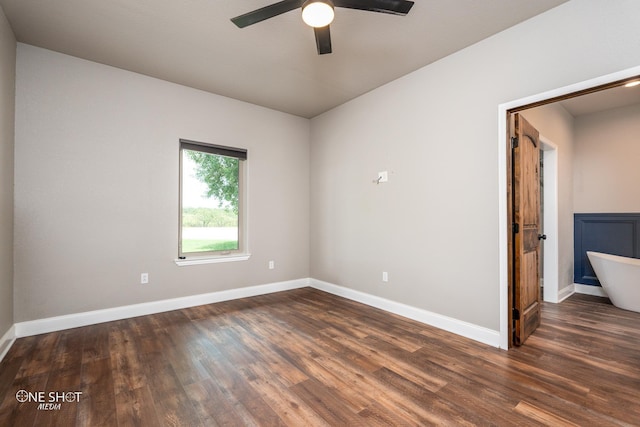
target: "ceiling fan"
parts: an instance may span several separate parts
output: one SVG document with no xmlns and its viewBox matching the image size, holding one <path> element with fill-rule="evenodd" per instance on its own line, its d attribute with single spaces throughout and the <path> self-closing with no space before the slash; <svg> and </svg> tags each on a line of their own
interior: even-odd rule
<svg viewBox="0 0 640 427">
<path fill-rule="evenodd" d="M 298 8 L 302 8 L 302 17 L 305 23 L 313 27 L 316 39 L 317 51 L 319 55 L 331 53 L 332 51 L 329 25 L 334 19 L 334 8 L 338 7 L 405 16 L 412 7 L 415 2 L 403 0 L 284 0 L 230 19 L 238 28 L 243 28 Z"/>
</svg>

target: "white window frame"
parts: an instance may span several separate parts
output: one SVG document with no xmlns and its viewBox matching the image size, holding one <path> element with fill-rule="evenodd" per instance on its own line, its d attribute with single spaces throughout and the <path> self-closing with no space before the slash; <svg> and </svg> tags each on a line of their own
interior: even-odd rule
<svg viewBox="0 0 640 427">
<path fill-rule="evenodd" d="M 178 258 L 173 261 L 180 266 L 239 261 L 249 260 L 250 254 L 247 249 L 246 204 L 246 168 L 247 150 L 245 149 L 211 144 L 183 139 L 179 139 L 179 198 L 178 221 Z M 238 249 L 217 251 L 199 252 L 182 252 L 182 222 L 183 172 L 184 149 L 195 151 L 199 151 L 211 154 L 239 158 L 238 197 Z"/>
</svg>

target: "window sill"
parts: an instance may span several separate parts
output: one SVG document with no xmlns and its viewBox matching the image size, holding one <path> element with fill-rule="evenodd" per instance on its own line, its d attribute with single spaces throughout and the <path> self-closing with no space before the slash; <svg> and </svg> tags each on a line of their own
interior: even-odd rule
<svg viewBox="0 0 640 427">
<path fill-rule="evenodd" d="M 181 267 L 183 266 L 196 265 L 218 263 L 222 263 L 240 261 L 245 261 L 250 258 L 251 254 L 247 253 L 243 253 L 241 254 L 227 255 L 211 257 L 192 257 L 185 259 L 175 259 L 174 262 Z"/>
</svg>

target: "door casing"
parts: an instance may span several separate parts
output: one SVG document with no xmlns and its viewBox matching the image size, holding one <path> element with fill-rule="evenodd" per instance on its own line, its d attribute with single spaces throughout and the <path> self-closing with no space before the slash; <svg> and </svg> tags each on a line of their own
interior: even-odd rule
<svg viewBox="0 0 640 427">
<path fill-rule="evenodd" d="M 541 146 L 543 151 L 544 165 L 543 171 L 544 175 L 544 190 L 542 196 L 544 208 L 543 212 L 544 233 L 548 238 L 544 241 L 543 264 L 544 290 L 543 301 L 547 302 L 556 303 L 560 302 L 562 298 L 559 293 L 559 228 L 558 223 L 559 219 L 558 204 L 558 146 L 541 134 L 540 137 Z"/>
</svg>

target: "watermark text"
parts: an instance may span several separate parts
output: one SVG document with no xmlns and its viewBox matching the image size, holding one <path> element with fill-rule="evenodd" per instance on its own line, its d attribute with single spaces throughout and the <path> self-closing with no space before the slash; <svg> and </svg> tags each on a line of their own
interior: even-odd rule
<svg viewBox="0 0 640 427">
<path fill-rule="evenodd" d="M 52 391 L 48 392 L 42 391 L 34 391 L 20 390 L 15 394 L 16 400 L 20 403 L 38 403 L 37 409 L 50 411 L 53 410 L 60 410 L 63 403 L 74 403 L 79 402 L 82 394 L 80 391 Z"/>
</svg>

